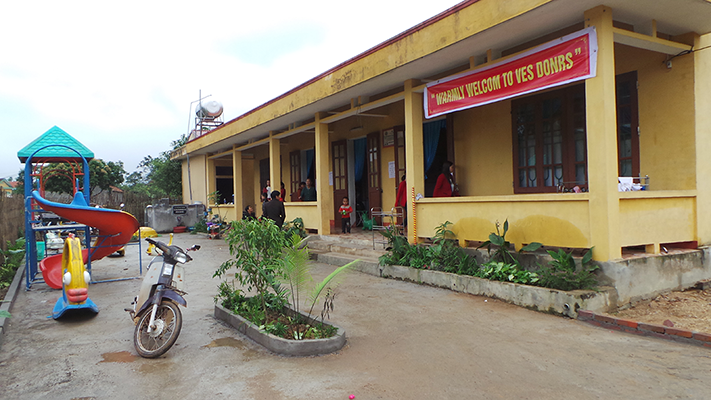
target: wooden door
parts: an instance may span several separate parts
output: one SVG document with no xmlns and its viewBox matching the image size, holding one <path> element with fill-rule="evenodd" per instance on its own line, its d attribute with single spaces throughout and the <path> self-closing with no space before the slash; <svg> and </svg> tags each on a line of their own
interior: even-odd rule
<svg viewBox="0 0 711 400">
<path fill-rule="evenodd" d="M 405 138 L 404 134 L 405 126 L 397 126 L 393 128 L 395 132 L 394 131 L 395 145 L 394 143 L 395 151 L 395 167 L 396 171 L 395 188 L 396 192 L 402 177 L 406 171 L 406 167 Z"/>
<path fill-rule="evenodd" d="M 340 230 L 341 224 L 341 216 L 338 211 L 342 203 L 343 197 L 348 196 L 347 161 L 347 140 L 341 140 L 339 141 L 332 142 L 332 155 L 333 187 L 333 197 L 335 221 L 335 228 Z"/>
<path fill-rule="evenodd" d="M 367 135 L 367 155 L 368 189 L 369 208 L 382 207 L 381 199 L 382 187 L 381 189 L 380 158 L 380 132 L 375 132 Z"/>
<path fill-rule="evenodd" d="M 289 157 L 290 159 L 290 186 L 289 186 L 291 202 L 299 201 L 297 194 L 300 182 L 301 182 L 301 152 L 298 150 L 290 153 Z"/>
</svg>

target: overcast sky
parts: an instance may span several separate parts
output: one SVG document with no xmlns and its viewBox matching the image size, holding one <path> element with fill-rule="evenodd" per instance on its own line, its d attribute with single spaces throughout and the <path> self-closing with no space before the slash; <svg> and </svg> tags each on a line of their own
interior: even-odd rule
<svg viewBox="0 0 711 400">
<path fill-rule="evenodd" d="M 336 65 L 457 4 L 459 0 L 360 0 L 356 2 L 316 0 L 296 1 L 223 1 L 190 2 L 116 1 L 4 1 L 0 29 L 0 178 L 15 177 L 23 166 L 16 157 L 18 151 L 55 125 L 69 133 L 105 161 L 123 161 L 127 172 L 133 172 L 145 155 L 156 156 L 188 130 L 194 119 L 190 107 L 200 91 L 223 104 L 225 121 L 232 119 L 316 76 Z"/>
</svg>

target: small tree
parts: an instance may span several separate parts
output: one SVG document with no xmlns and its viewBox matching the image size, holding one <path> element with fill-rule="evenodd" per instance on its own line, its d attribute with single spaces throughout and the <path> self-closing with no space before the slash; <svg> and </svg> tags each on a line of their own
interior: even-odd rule
<svg viewBox="0 0 711 400">
<path fill-rule="evenodd" d="M 277 289 L 276 275 L 279 269 L 284 240 L 281 230 L 276 226 L 272 220 L 264 218 L 260 220 L 255 219 L 234 221 L 226 239 L 229 246 L 230 253 L 234 258 L 226 261 L 218 268 L 212 277 L 220 277 L 233 267 L 237 269 L 235 277 L 241 285 L 246 286 L 248 290 L 255 289 L 260 300 L 262 309 L 265 316 L 267 311 L 266 296 L 270 288 Z"/>
<path fill-rule="evenodd" d="M 166 197 L 177 199 L 182 197 L 182 162 L 171 159 L 171 153 L 186 143 L 187 139 L 184 134 L 180 139 L 171 142 L 171 150 L 164 151 L 157 157 L 147 156 L 139 163 L 138 170 L 128 175 L 126 179 L 126 185 L 122 189 L 146 195 L 152 198 L 159 198 Z"/>
</svg>

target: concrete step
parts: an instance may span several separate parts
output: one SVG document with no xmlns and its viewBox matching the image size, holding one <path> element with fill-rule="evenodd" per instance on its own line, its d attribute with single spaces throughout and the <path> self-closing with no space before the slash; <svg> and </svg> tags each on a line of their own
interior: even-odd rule
<svg viewBox="0 0 711 400">
<path fill-rule="evenodd" d="M 371 257 L 376 259 L 382 255 L 388 253 L 384 250 L 373 250 L 372 246 L 364 248 L 358 245 L 347 244 L 332 244 L 329 251 L 337 253 L 352 255 L 360 257 Z"/>
<path fill-rule="evenodd" d="M 309 249 L 313 251 L 330 252 L 340 253 L 362 257 L 370 257 L 377 258 L 386 253 L 386 251 L 378 247 L 374 250 L 371 243 L 363 243 L 364 241 L 358 241 L 352 242 L 348 240 L 332 240 L 310 239 L 308 242 Z"/>
<path fill-rule="evenodd" d="M 319 235 L 314 237 L 320 240 L 331 243 L 346 243 L 355 245 L 368 246 L 373 247 L 373 239 L 369 235 L 364 237 L 364 235 Z M 381 240 L 383 236 L 376 233 L 376 240 Z"/>
<path fill-rule="evenodd" d="M 355 260 L 360 260 L 351 269 L 376 276 L 382 276 L 382 271 L 377 258 L 364 256 L 361 257 L 339 253 L 330 252 L 328 253 L 318 253 L 316 259 L 319 262 L 336 266 L 343 266 Z"/>
</svg>

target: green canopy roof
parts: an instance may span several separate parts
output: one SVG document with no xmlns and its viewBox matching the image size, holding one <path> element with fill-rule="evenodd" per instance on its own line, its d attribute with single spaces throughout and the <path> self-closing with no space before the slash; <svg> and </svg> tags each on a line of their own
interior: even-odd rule
<svg viewBox="0 0 711 400">
<path fill-rule="evenodd" d="M 25 163 L 30 156 L 37 150 L 49 145 L 62 145 L 73 149 L 80 153 L 87 161 L 94 158 L 94 153 L 70 135 L 55 125 L 50 129 L 18 152 L 18 157 L 22 163 Z M 33 156 L 33 161 L 54 162 L 66 160 L 75 160 L 80 159 L 76 152 L 70 150 L 64 147 L 57 146 L 53 146 L 43 149 Z"/>
</svg>

